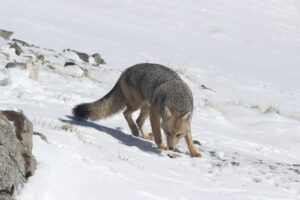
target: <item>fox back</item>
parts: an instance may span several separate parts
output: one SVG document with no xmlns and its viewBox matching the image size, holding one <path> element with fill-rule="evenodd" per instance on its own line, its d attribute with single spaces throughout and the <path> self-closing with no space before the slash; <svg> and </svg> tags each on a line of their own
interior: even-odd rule
<svg viewBox="0 0 300 200">
<path fill-rule="evenodd" d="M 193 108 L 193 98 L 192 93 L 190 89 L 186 83 L 182 80 L 176 72 L 162 65 L 156 64 L 146 63 L 142 63 L 131 67 L 124 71 L 121 77 L 123 76 L 125 81 L 128 85 L 136 90 L 146 100 L 152 105 L 156 105 L 158 110 L 163 111 L 166 106 L 176 109 L 176 111 L 183 113 L 192 112 Z M 163 117 L 164 112 L 160 113 Z"/>
</svg>

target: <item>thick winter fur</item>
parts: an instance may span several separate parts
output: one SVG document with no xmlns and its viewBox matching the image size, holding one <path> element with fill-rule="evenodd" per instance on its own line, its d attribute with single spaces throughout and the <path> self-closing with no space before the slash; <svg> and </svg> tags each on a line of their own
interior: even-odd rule
<svg viewBox="0 0 300 200">
<path fill-rule="evenodd" d="M 125 108 L 125 100 L 122 92 L 120 86 L 120 82 L 118 81 L 112 90 L 102 98 L 96 101 L 89 103 L 85 103 L 77 105 L 73 110 L 73 115 L 81 119 L 89 119 L 94 121 L 108 117 L 116 113 Z"/>
<path fill-rule="evenodd" d="M 112 90 L 102 98 L 94 102 L 77 105 L 73 110 L 73 115 L 81 119 L 85 119 L 96 120 L 108 117 L 126 108 L 123 114 L 127 121 L 133 135 L 138 136 L 141 131 L 143 138 L 150 139 L 154 138 L 159 149 L 164 150 L 168 148 L 163 144 L 161 137 L 161 126 L 166 136 L 169 149 L 174 149 L 179 139 L 184 137 L 190 150 L 191 156 L 196 157 L 202 156 L 197 151 L 193 144 L 192 140 L 190 124 L 193 110 L 193 98 L 192 93 L 187 84 L 181 80 L 177 73 L 164 66 L 156 64 L 145 63 L 143 64 L 138 64 L 127 69 L 123 72 L 118 81 Z M 143 127 L 144 122 L 149 115 L 152 128 L 153 136 L 148 134 Z M 132 118 L 132 113 L 141 108 L 140 116 L 135 122 Z"/>
</svg>

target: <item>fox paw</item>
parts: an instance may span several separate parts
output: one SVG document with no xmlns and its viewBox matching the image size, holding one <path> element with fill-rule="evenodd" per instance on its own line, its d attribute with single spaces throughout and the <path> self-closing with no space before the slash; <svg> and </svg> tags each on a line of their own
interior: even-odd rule
<svg viewBox="0 0 300 200">
<path fill-rule="evenodd" d="M 136 127 L 132 127 L 131 130 L 132 134 L 135 136 L 139 136 L 139 129 Z"/>
<path fill-rule="evenodd" d="M 151 133 L 144 135 L 143 138 L 149 140 L 154 140 L 154 135 Z"/>
<path fill-rule="evenodd" d="M 195 151 L 196 152 L 191 152 L 191 157 L 201 157 L 202 156 L 199 152 Z"/>
<path fill-rule="evenodd" d="M 163 150 L 167 150 L 168 149 L 167 146 L 162 143 L 158 145 L 158 149 Z"/>
</svg>

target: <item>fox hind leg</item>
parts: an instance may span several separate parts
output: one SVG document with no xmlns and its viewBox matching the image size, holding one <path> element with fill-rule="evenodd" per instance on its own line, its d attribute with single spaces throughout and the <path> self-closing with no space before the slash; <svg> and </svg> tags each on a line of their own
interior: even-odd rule
<svg viewBox="0 0 300 200">
<path fill-rule="evenodd" d="M 124 95 L 127 108 L 123 113 L 126 120 L 130 128 L 132 133 L 134 136 L 138 136 L 139 134 L 139 129 L 137 125 L 132 118 L 132 113 L 137 110 L 143 105 L 143 101 L 141 96 L 139 92 L 134 88 L 129 86 L 126 82 L 126 80 L 121 80 L 121 86 L 123 94 Z"/>
<path fill-rule="evenodd" d="M 133 107 L 127 106 L 127 108 L 123 113 L 124 116 L 130 128 L 132 133 L 134 136 L 138 136 L 139 134 L 139 129 L 135 122 L 134 122 L 132 118 L 132 114 L 136 109 L 131 108 Z"/>
<path fill-rule="evenodd" d="M 146 119 L 149 115 L 149 106 L 147 103 L 143 105 L 140 112 L 139 116 L 136 121 L 137 124 L 141 133 L 142 133 L 142 137 L 145 139 L 152 140 L 154 140 L 153 134 L 148 134 L 147 131 L 146 131 L 144 126 L 143 126 Z"/>
</svg>

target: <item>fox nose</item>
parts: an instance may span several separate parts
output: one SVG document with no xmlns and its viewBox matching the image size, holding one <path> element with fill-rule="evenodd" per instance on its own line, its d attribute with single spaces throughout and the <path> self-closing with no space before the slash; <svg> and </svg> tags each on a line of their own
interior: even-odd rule
<svg viewBox="0 0 300 200">
<path fill-rule="evenodd" d="M 174 149 L 174 147 L 168 147 L 170 148 L 168 149 L 173 151 Z"/>
</svg>

